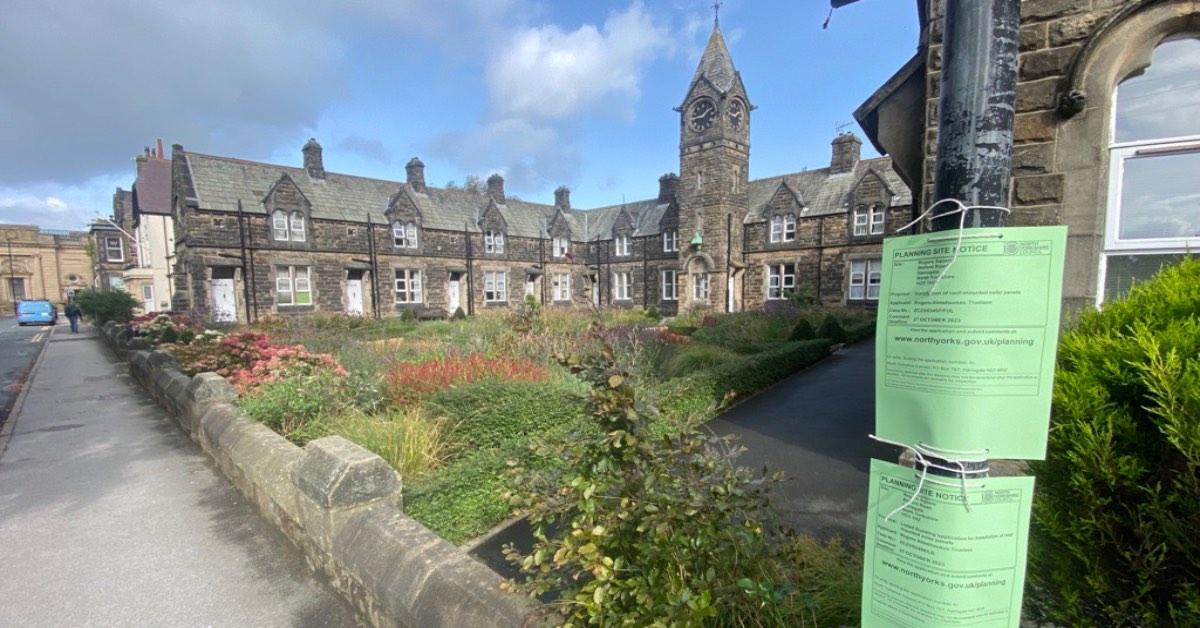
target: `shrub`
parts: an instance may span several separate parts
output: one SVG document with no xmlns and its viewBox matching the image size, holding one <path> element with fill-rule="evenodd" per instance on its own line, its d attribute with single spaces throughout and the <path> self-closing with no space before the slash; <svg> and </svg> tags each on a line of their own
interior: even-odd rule
<svg viewBox="0 0 1200 628">
<path fill-rule="evenodd" d="M 658 307 L 654 305 L 650 305 L 646 310 L 646 317 L 652 321 L 656 322 L 661 320 L 662 316 L 660 311 Z"/>
<path fill-rule="evenodd" d="M 571 393 L 560 387 L 538 381 L 512 381 L 490 378 L 472 384 L 445 389 L 428 399 L 428 407 L 435 412 L 450 417 L 452 422 L 450 429 L 457 444 L 468 449 L 497 446 L 510 441 L 545 431 L 554 426 L 579 417 L 581 405 Z"/>
<path fill-rule="evenodd" d="M 132 319 L 134 309 L 141 305 L 124 290 L 82 290 L 75 294 L 74 301 L 79 308 L 82 314 L 89 318 L 97 325 L 102 325 L 109 321 L 124 323 Z"/>
<path fill-rule="evenodd" d="M 261 350 L 261 354 L 249 367 L 236 370 L 229 377 L 230 383 L 242 393 L 264 384 L 282 379 L 307 377 L 320 372 L 327 372 L 338 378 L 343 378 L 348 374 L 330 355 L 309 353 L 304 347 L 298 345 L 268 346 Z"/>
<path fill-rule="evenodd" d="M 794 327 L 788 339 L 794 341 L 810 340 L 816 337 L 816 333 L 810 321 L 806 318 L 801 318 Z"/>
<path fill-rule="evenodd" d="M 650 411 L 636 397 L 625 374 L 603 353 L 572 368 L 593 385 L 587 406 L 596 434 L 580 437 L 554 456 L 565 456 L 564 464 L 548 473 L 518 465 L 513 472 L 519 491 L 509 495 L 515 507 L 528 511 L 535 538 L 531 553 L 522 554 L 510 545 L 505 550 L 508 559 L 521 569 L 526 579 L 508 586 L 534 595 L 557 594 L 551 606 L 568 625 L 798 625 L 809 622 L 843 624 L 855 621 L 854 614 L 836 616 L 813 606 L 813 593 L 821 592 L 824 559 L 803 566 L 787 549 L 806 554 L 804 547 L 785 543 L 786 535 L 768 506 L 767 489 L 776 478 L 761 477 L 734 465 L 730 443 L 689 429 L 669 437 L 655 437 L 650 428 Z"/>
<path fill-rule="evenodd" d="M 1060 342 L 1053 400 L 1053 419 L 1046 461 L 1032 464 L 1038 478 L 1030 556 L 1028 605 L 1033 616 L 1064 625 L 1163 626 L 1200 626 L 1200 428 L 1200 263 L 1193 259 L 1162 271 L 1155 279 L 1135 287 L 1125 299 L 1106 304 L 1102 310 L 1085 313 Z"/>
<path fill-rule="evenodd" d="M 345 392 L 344 379 L 328 371 L 319 371 L 311 375 L 270 381 L 239 397 L 238 404 L 247 416 L 266 425 L 290 440 L 300 445 L 329 433 L 321 418 L 341 413 L 345 408 L 344 396 Z"/>
<path fill-rule="evenodd" d="M 487 377 L 515 381 L 537 382 L 546 380 L 549 372 L 542 366 L 527 359 L 508 359 L 489 358 L 480 353 L 474 353 L 465 357 L 449 357 L 416 363 L 402 363 L 391 368 L 383 375 L 383 393 L 393 403 L 399 405 L 415 403 L 427 396 L 455 385 L 473 382 Z"/>
<path fill-rule="evenodd" d="M 798 307 L 803 308 L 819 307 L 821 303 L 814 289 L 810 286 L 803 286 L 790 291 L 786 296 L 787 300 Z"/>
<path fill-rule="evenodd" d="M 400 317 L 399 317 L 401 321 L 408 323 L 417 322 L 417 317 L 413 309 L 409 308 L 404 308 L 401 312 Z"/>
<path fill-rule="evenodd" d="M 188 344 L 204 331 L 202 326 L 186 315 L 180 314 L 150 314 L 137 317 L 130 321 L 130 325 L 134 333 L 148 341 L 151 345 L 172 344 Z"/>
<path fill-rule="evenodd" d="M 321 420 L 323 431 L 341 436 L 380 456 L 401 474 L 402 478 L 407 482 L 427 474 L 444 460 L 447 450 L 447 432 L 445 419 L 431 419 L 419 409 L 394 410 L 378 415 L 371 415 L 355 410 L 348 410 Z"/>
<path fill-rule="evenodd" d="M 716 401 L 727 401 L 754 393 L 798 371 L 819 361 L 828 355 L 832 343 L 824 337 L 812 340 L 786 343 L 775 349 L 722 364 L 693 376 L 704 381 L 705 389 L 712 391 Z"/>
<path fill-rule="evenodd" d="M 669 378 L 680 377 L 699 371 L 710 369 L 722 364 L 737 360 L 740 356 L 729 350 L 722 347 L 704 344 L 694 343 L 683 346 L 672 356 L 667 360 L 664 371 L 664 375 Z"/>
<path fill-rule="evenodd" d="M 461 307 L 457 307 L 451 318 L 452 321 L 462 321 L 467 319 L 466 315 L 464 311 Z"/>
<path fill-rule="evenodd" d="M 829 314 L 823 320 L 817 332 L 817 336 L 821 338 L 826 338 L 830 340 L 834 343 L 845 343 L 847 340 L 847 334 L 841 323 L 835 315 Z"/>
<path fill-rule="evenodd" d="M 698 341 L 745 353 L 747 349 L 760 347 L 765 343 L 786 341 L 793 329 L 797 319 L 794 312 L 782 310 L 777 312 L 766 312 L 762 311 L 733 313 L 706 317 L 701 327 L 692 336 Z"/>
</svg>

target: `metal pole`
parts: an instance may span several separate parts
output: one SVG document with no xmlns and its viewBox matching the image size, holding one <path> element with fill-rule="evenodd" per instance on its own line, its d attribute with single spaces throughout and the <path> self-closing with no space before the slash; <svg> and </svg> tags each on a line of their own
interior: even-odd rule
<svg viewBox="0 0 1200 628">
<path fill-rule="evenodd" d="M 957 199 L 970 206 L 1006 206 L 1008 202 L 1014 126 L 1020 11 L 1020 0 L 973 0 L 969 2 L 946 2 L 934 200 Z M 971 210 L 966 218 L 966 227 L 989 227 L 1004 226 L 1007 213 L 995 210 Z M 958 228 L 961 218 L 958 214 L 932 220 L 934 231 Z"/>
<path fill-rule="evenodd" d="M 946 2 L 942 79 L 940 95 L 934 202 L 952 198 L 971 206 L 1007 206 L 1010 183 L 1016 89 L 1020 10 L 1020 0 L 973 0 L 969 2 Z M 966 228 L 1006 226 L 1007 213 L 999 210 L 980 209 L 969 211 L 965 219 L 957 213 L 930 221 L 933 231 L 954 230 L 964 223 Z M 986 468 L 988 462 L 963 463 L 968 472 Z M 955 476 L 962 475 L 930 467 L 928 473 Z M 935 464 L 953 466 L 946 461 L 927 456 Z M 944 213 L 941 207 L 935 214 Z"/>
</svg>

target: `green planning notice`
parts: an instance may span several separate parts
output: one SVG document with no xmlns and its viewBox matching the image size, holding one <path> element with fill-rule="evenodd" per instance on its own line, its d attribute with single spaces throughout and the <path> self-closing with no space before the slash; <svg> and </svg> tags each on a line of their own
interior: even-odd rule
<svg viewBox="0 0 1200 628">
<path fill-rule="evenodd" d="M 872 459 L 865 544 L 862 604 L 862 626 L 869 627 L 947 628 L 951 627 L 1002 628 L 1019 626 L 1025 570 L 1030 513 L 1034 481 L 1033 477 L 1004 477 L 968 480 L 965 501 L 958 479 L 928 475 L 917 500 L 887 519 L 887 515 L 907 502 L 919 484 L 920 473 L 914 469 Z"/>
<path fill-rule="evenodd" d="M 960 243 L 957 232 L 941 232 L 889 239 L 884 244 L 877 339 L 876 378 L 876 433 L 883 438 L 913 445 L 920 443 L 946 450 L 986 453 L 989 458 L 1043 459 L 1045 452 L 1060 314 L 1066 226 L 979 229 L 966 230 Z"/>
</svg>

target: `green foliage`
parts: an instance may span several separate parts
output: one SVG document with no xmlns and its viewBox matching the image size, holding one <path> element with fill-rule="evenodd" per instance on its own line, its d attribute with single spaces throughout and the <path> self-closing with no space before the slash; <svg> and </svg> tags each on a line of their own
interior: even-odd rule
<svg viewBox="0 0 1200 628">
<path fill-rule="evenodd" d="M 102 325 L 109 321 L 125 323 L 132 319 L 134 309 L 141 305 L 124 290 L 82 290 L 75 294 L 74 300 L 80 311 L 97 325 Z"/>
<path fill-rule="evenodd" d="M 825 317 L 817 331 L 817 337 L 826 338 L 835 343 L 843 343 L 847 342 L 848 338 L 846 331 L 836 316 L 830 314 Z"/>
<path fill-rule="evenodd" d="M 452 315 L 450 320 L 455 321 L 462 321 L 466 320 L 467 316 L 462 307 L 458 307 Z"/>
<path fill-rule="evenodd" d="M 784 343 L 775 349 L 746 357 L 736 361 L 726 363 L 705 372 L 699 376 L 708 379 L 716 398 L 725 400 L 746 396 L 767 387 L 788 376 L 819 361 L 830 354 L 831 341 L 822 338 L 812 340 Z"/>
<path fill-rule="evenodd" d="M 816 337 L 816 332 L 811 322 L 806 318 L 801 318 L 792 329 L 789 340 L 794 341 L 810 340 Z"/>
<path fill-rule="evenodd" d="M 786 311 L 780 312 L 753 311 L 709 316 L 704 319 L 700 328 L 695 331 L 693 336 L 697 341 L 722 347 L 743 353 L 759 350 L 766 343 L 779 342 L 787 340 L 797 320 L 795 313 Z"/>
<path fill-rule="evenodd" d="M 1032 464 L 1038 478 L 1030 556 L 1028 607 L 1033 616 L 1064 625 L 1147 626 L 1200 626 L 1200 447 L 1200 261 L 1191 260 L 1162 271 L 1155 279 L 1135 287 L 1126 298 L 1084 315 L 1061 339 L 1055 383 L 1053 418 L 1047 460 Z"/>
<path fill-rule="evenodd" d="M 810 286 L 802 286 L 787 293 L 786 297 L 789 302 L 801 308 L 819 307 L 821 303 L 814 289 Z"/>
<path fill-rule="evenodd" d="M 470 385 L 452 387 L 434 395 L 427 406 L 435 413 L 449 417 L 452 422 L 450 429 L 458 446 L 467 449 L 492 447 L 544 431 L 557 424 L 581 416 L 581 404 L 570 392 L 546 383 L 486 379 Z"/>
<path fill-rule="evenodd" d="M 525 299 L 521 302 L 509 317 L 509 324 L 517 333 L 526 334 L 532 332 L 540 326 L 540 322 L 542 307 L 532 295 L 526 295 Z"/>
<path fill-rule="evenodd" d="M 330 434 L 337 434 L 380 456 L 400 473 L 405 482 L 410 482 L 428 473 L 440 464 L 447 452 L 446 421 L 442 419 L 431 419 L 419 410 L 394 410 L 375 415 L 370 415 L 357 410 L 348 410 L 320 420 L 320 431 Z"/>
<path fill-rule="evenodd" d="M 697 343 L 693 343 L 680 347 L 666 362 L 663 374 L 669 378 L 681 377 L 698 371 L 707 370 L 717 366 L 737 360 L 740 356 L 732 351 L 718 346 Z"/>
<path fill-rule="evenodd" d="M 405 308 L 401 310 L 400 318 L 401 321 L 408 323 L 416 322 L 417 318 L 415 313 L 413 309 L 409 308 Z"/>
<path fill-rule="evenodd" d="M 658 307 L 654 305 L 650 305 L 646 310 L 646 317 L 652 321 L 656 322 L 661 320 L 662 316 L 660 311 Z"/>
<path fill-rule="evenodd" d="M 807 556 L 808 550 L 786 542 L 787 537 L 768 507 L 767 489 L 777 478 L 757 475 L 732 463 L 736 452 L 729 442 L 689 428 L 667 436 L 656 436 L 651 429 L 652 410 L 641 404 L 610 350 L 582 361 L 570 361 L 573 370 L 592 385 L 587 408 L 597 428 L 592 436 L 584 434 L 549 455 L 565 457 L 565 464 L 547 471 L 518 466 L 513 471 L 520 491 L 509 496 L 515 507 L 528 511 L 536 542 L 528 555 L 507 546 L 506 557 L 521 568 L 526 580 L 510 586 L 535 595 L 557 592 L 559 598 L 552 605 L 567 625 L 802 625 L 808 622 L 842 624 L 856 621 L 854 604 L 849 604 L 850 614 L 833 615 L 811 603 L 829 586 L 813 576 L 827 574 L 828 559 L 817 559 L 804 566 L 788 549 Z M 836 588 L 853 591 L 853 584 Z M 835 598 L 846 603 L 846 594 Z"/>
<path fill-rule="evenodd" d="M 238 405 L 247 416 L 266 425 L 290 440 L 300 445 L 329 433 L 327 424 L 322 423 L 322 417 L 331 417 L 344 411 L 346 407 L 346 392 L 345 379 L 327 371 L 318 371 L 312 375 L 280 379 L 262 384 L 250 392 L 239 397 Z"/>
</svg>

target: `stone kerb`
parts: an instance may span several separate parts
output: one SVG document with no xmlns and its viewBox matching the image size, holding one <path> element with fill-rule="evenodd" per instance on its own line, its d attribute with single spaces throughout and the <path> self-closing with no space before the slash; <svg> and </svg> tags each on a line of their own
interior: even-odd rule
<svg viewBox="0 0 1200 628">
<path fill-rule="evenodd" d="M 382 458 L 339 436 L 320 438 L 301 449 L 267 427 L 241 415 L 234 403 L 238 394 L 227 381 L 213 372 L 187 378 L 175 358 L 165 351 L 128 350 L 131 373 L 213 459 L 224 475 L 255 504 L 264 517 L 298 545 L 314 567 L 328 574 L 331 584 L 376 626 L 484 627 L 528 625 L 540 605 L 528 598 L 500 590 L 500 576 L 400 511 L 401 478 Z M 103 326 L 101 336 L 120 356 L 129 343 L 124 326 L 110 323 Z"/>
</svg>

